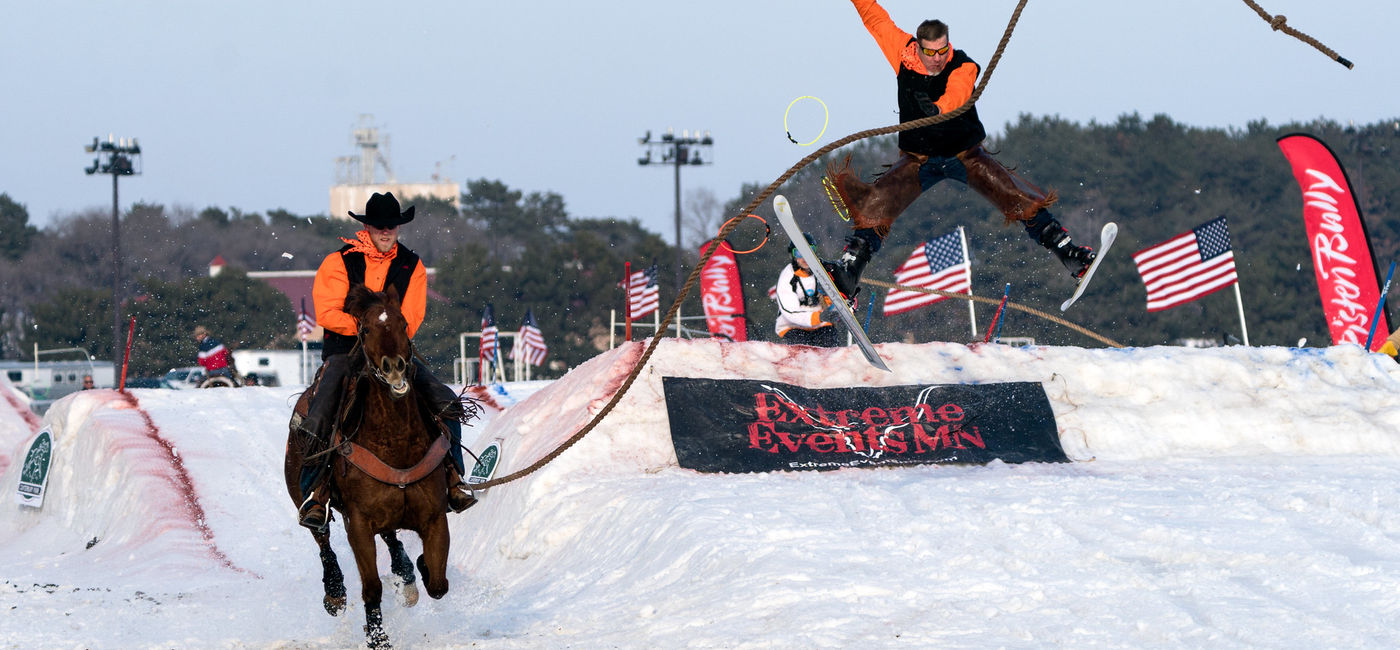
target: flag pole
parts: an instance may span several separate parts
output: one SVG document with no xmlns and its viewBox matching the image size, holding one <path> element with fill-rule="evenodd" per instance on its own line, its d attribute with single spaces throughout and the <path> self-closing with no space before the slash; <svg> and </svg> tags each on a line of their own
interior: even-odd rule
<svg viewBox="0 0 1400 650">
<path fill-rule="evenodd" d="M 499 333 L 496 347 L 494 353 L 494 360 L 496 371 L 496 376 L 501 383 L 507 381 L 504 364 L 505 358 L 503 352 Z"/>
<path fill-rule="evenodd" d="M 630 342 L 632 339 L 631 325 L 632 323 L 630 299 L 631 276 L 630 267 L 630 261 L 625 262 L 624 283 L 623 281 L 624 297 L 625 342 Z"/>
<path fill-rule="evenodd" d="M 1236 281 L 1233 288 L 1237 302 L 1238 312 L 1241 324 L 1243 342 L 1246 347 L 1250 345 L 1242 302 L 1238 281 Z"/>
<path fill-rule="evenodd" d="M 964 261 L 967 262 L 966 277 L 969 298 L 973 296 L 970 258 L 968 252 L 967 241 L 964 226 L 958 227 L 962 248 Z M 968 305 L 971 329 L 971 335 L 974 340 L 977 335 L 977 326 L 975 316 L 975 301 L 967 300 Z"/>
</svg>

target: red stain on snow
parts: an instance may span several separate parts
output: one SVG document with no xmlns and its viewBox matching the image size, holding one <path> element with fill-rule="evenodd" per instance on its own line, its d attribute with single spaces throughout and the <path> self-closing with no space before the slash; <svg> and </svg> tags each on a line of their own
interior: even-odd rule
<svg viewBox="0 0 1400 650">
<path fill-rule="evenodd" d="M 173 474 L 170 478 L 172 483 L 180 493 L 184 513 L 190 524 L 200 535 L 207 544 L 210 555 L 226 568 L 261 579 L 260 575 L 235 565 L 231 561 L 216 545 L 213 534 L 206 524 L 205 513 L 201 505 L 192 480 L 181 459 L 170 442 L 162 437 L 158 428 L 150 416 L 141 408 L 137 399 L 131 392 L 121 391 L 119 395 L 141 418 L 145 426 L 144 434 L 158 445 L 166 453 L 166 459 Z"/>
<path fill-rule="evenodd" d="M 644 354 L 646 346 L 642 341 L 623 343 L 623 351 L 615 362 L 611 369 L 612 373 L 607 379 L 594 402 L 590 407 L 590 411 L 595 412 L 613 396 L 622 386 L 628 376 Z"/>
<path fill-rule="evenodd" d="M 486 386 L 480 385 L 474 385 L 466 388 L 464 392 L 465 396 L 473 399 L 485 406 L 490 408 L 498 412 L 504 410 L 502 406 L 495 399 Z"/>
<path fill-rule="evenodd" d="M 42 420 L 14 395 L 8 391 L 0 391 L 0 393 L 12 409 L 21 415 L 32 432 L 37 432 L 42 424 Z"/>
</svg>

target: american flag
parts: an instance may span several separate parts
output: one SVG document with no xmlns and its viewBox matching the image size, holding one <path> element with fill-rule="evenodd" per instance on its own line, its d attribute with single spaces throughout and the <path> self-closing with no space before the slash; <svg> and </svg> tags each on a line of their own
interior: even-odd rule
<svg viewBox="0 0 1400 650">
<path fill-rule="evenodd" d="M 931 239 L 915 249 L 906 261 L 895 273 L 896 284 L 960 293 L 971 293 L 970 263 L 961 227 L 956 231 Z M 888 316 L 903 313 L 944 300 L 945 296 L 892 288 L 884 300 L 883 315 Z"/>
<path fill-rule="evenodd" d="M 493 306 L 488 302 L 482 313 L 480 351 L 479 357 L 483 370 L 488 363 L 496 363 L 498 350 L 498 329 L 495 323 Z"/>
<path fill-rule="evenodd" d="M 654 264 L 646 270 L 632 273 L 629 279 L 628 298 L 630 305 L 630 317 L 635 320 L 648 315 L 657 310 L 659 305 L 659 291 L 657 283 L 658 267 Z"/>
<path fill-rule="evenodd" d="M 532 308 L 527 313 L 514 345 L 510 354 L 512 360 L 522 357 L 529 364 L 535 366 L 541 365 L 547 353 L 547 346 L 544 341 L 541 330 L 538 328 Z"/>
<path fill-rule="evenodd" d="M 1160 311 L 1199 298 L 1236 283 L 1237 277 L 1226 219 L 1222 216 L 1164 242 L 1134 254 L 1135 263 L 1147 290 L 1147 308 L 1149 312 Z"/>
<path fill-rule="evenodd" d="M 308 340 L 316 325 L 314 319 L 307 313 L 305 305 L 305 298 L 301 299 L 301 310 L 297 320 L 297 330 L 300 340 L 304 342 Z"/>
</svg>

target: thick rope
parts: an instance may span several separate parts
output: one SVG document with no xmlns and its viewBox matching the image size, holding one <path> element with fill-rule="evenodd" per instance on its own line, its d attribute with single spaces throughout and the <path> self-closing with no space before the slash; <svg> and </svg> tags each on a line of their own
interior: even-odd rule
<svg viewBox="0 0 1400 650">
<path fill-rule="evenodd" d="M 1272 16 L 1265 11 L 1260 5 L 1253 0 L 1244 0 L 1245 3 L 1276 31 L 1281 31 L 1310 45 L 1332 59 L 1349 69 L 1353 69 L 1353 63 L 1317 40 L 1307 34 L 1288 26 L 1286 22 L 1286 17 L 1282 15 Z"/>
<path fill-rule="evenodd" d="M 923 127 L 953 119 L 971 108 L 983 92 L 1004 52 L 1028 0 L 1020 0 L 1015 9 L 986 71 L 970 97 L 962 106 L 949 112 L 899 124 L 858 132 L 832 142 L 814 151 L 795 164 L 757 195 L 749 204 L 739 211 L 739 215 L 749 214 L 770 197 L 776 189 L 809 164 L 829 152 L 861 139 Z M 650 358 L 679 311 L 685 297 L 691 292 L 698 280 L 701 271 L 718 248 L 717 244 L 709 247 L 692 271 L 639 360 L 605 406 L 583 427 L 553 451 L 529 466 L 505 476 L 474 485 L 473 489 L 484 489 L 516 480 L 539 469 L 575 444 L 597 426 L 611 411 L 630 388 Z M 740 220 L 731 219 L 711 241 L 716 242 L 724 239 L 737 227 Z"/>
<path fill-rule="evenodd" d="M 1069 328 L 1112 347 L 1121 348 L 1125 346 L 1111 339 L 1096 333 L 1086 328 L 1055 315 L 1016 303 L 1008 301 L 1006 307 L 1027 313 Z M 995 305 L 1000 305 L 1002 300 L 985 297 L 912 286 L 902 285 L 867 279 L 861 283 L 891 289 L 896 289 L 941 296 L 947 298 L 955 298 Z"/>
</svg>

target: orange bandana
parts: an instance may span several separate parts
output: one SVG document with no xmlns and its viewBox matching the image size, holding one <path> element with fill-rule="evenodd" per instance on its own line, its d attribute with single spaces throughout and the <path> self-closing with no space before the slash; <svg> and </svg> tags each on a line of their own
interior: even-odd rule
<svg viewBox="0 0 1400 650">
<path fill-rule="evenodd" d="M 367 262 L 383 262 L 393 259 L 396 253 L 397 245 L 388 253 L 381 253 L 374 244 L 367 230 L 361 230 L 356 233 L 356 240 L 348 239 L 341 237 L 340 240 L 352 246 L 349 252 L 359 252 L 364 254 Z"/>
<path fill-rule="evenodd" d="M 919 42 L 916 39 L 909 42 L 901 53 L 901 62 L 915 72 L 925 75 L 931 75 L 917 54 L 919 46 Z"/>
</svg>

